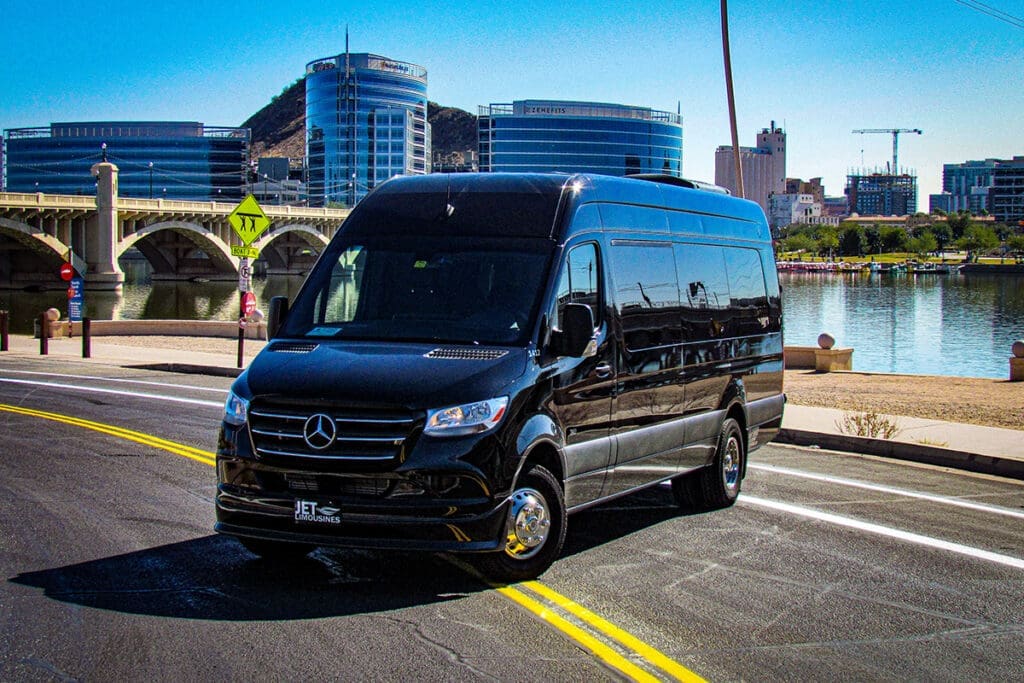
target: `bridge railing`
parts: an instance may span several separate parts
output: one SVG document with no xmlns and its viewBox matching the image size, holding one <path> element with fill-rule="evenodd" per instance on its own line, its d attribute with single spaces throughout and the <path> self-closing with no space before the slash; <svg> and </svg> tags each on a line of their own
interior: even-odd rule
<svg viewBox="0 0 1024 683">
<path fill-rule="evenodd" d="M 119 209 L 157 213 L 170 212 L 196 214 L 229 215 L 238 204 L 231 202 L 199 201 L 119 197 L 117 203 Z M 0 206 L 19 207 L 96 209 L 96 197 L 90 196 L 31 193 L 0 192 Z M 345 219 L 351 210 L 320 207 L 302 207 L 287 205 L 268 205 L 261 207 L 269 218 L 300 218 Z"/>
<path fill-rule="evenodd" d="M 39 193 L 28 193 L 0 192 L 0 206 L 21 207 L 96 209 L 96 200 L 95 196 L 73 195 L 63 195 Z"/>
</svg>

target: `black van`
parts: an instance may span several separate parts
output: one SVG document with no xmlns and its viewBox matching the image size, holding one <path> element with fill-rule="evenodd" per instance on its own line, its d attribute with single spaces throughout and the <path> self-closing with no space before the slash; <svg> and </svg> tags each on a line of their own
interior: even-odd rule
<svg viewBox="0 0 1024 683">
<path fill-rule="evenodd" d="M 237 537 L 246 548 L 262 556 L 295 556 L 321 545 L 476 552 L 485 571 L 499 580 L 522 580 L 543 573 L 563 548 L 568 513 L 662 482 L 670 482 L 677 503 L 692 510 L 730 506 L 739 493 L 749 451 L 771 440 L 780 428 L 784 405 L 781 301 L 769 229 L 759 206 L 676 178 L 530 174 L 458 174 L 392 178 L 362 200 L 320 257 L 291 306 L 280 297 L 272 302 L 268 318 L 272 340 L 233 385 L 218 443 L 217 531 Z"/>
</svg>

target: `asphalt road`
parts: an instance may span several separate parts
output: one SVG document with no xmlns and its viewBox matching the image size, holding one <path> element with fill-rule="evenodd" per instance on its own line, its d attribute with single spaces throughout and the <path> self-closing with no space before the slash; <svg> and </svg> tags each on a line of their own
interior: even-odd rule
<svg viewBox="0 0 1024 683">
<path fill-rule="evenodd" d="M 212 534 L 214 477 L 211 466 L 187 448 L 213 453 L 227 379 L 63 362 L 2 358 L 0 364 L 0 671 L 1 680 L 396 680 L 603 680 L 650 674 L 662 679 L 694 673 L 709 680 L 1020 680 L 1024 666 L 1024 486 L 1022 482 L 807 449 L 770 446 L 754 453 L 740 502 L 729 510 L 681 516 L 665 489 L 644 492 L 571 517 L 566 553 L 537 583 L 502 589 L 490 587 L 444 555 L 320 549 L 301 564 L 284 568 L 255 559 L 232 540 Z"/>
</svg>

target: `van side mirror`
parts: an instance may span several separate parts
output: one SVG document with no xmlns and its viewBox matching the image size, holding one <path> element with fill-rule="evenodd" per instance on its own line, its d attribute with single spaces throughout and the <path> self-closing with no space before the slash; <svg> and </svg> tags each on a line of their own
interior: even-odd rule
<svg viewBox="0 0 1024 683">
<path fill-rule="evenodd" d="M 554 330 L 551 339 L 551 349 L 558 356 L 583 357 L 593 355 L 595 349 L 590 349 L 594 336 L 594 324 L 593 313 L 588 305 L 577 303 L 568 303 L 563 310 L 561 318 L 561 329 Z"/>
<path fill-rule="evenodd" d="M 276 296 L 271 298 L 269 305 L 269 311 L 267 317 L 267 335 L 268 339 L 275 338 L 288 312 L 289 308 L 288 298 L 285 296 Z"/>
</svg>

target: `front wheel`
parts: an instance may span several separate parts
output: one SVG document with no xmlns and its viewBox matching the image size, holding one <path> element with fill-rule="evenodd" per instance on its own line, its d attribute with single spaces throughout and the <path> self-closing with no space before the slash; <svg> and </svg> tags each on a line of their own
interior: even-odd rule
<svg viewBox="0 0 1024 683">
<path fill-rule="evenodd" d="M 673 495 L 678 505 L 684 509 L 699 510 L 711 510 L 731 506 L 736 500 L 740 491 L 746 457 L 745 444 L 739 424 L 733 418 L 727 418 L 722 424 L 716 452 L 711 465 L 696 471 L 681 475 L 672 480 Z"/>
<path fill-rule="evenodd" d="M 556 478 L 545 468 L 539 465 L 532 465 L 522 473 L 510 498 L 504 538 L 504 546 L 502 550 L 482 556 L 479 561 L 480 569 L 490 578 L 498 581 L 509 582 L 529 580 L 535 578 L 545 571 L 561 553 L 566 533 L 566 512 L 562 490 Z"/>
</svg>

